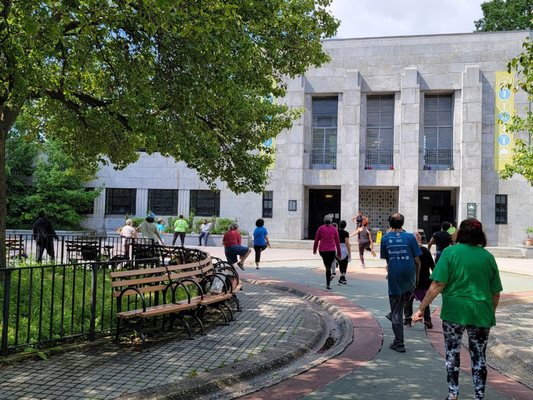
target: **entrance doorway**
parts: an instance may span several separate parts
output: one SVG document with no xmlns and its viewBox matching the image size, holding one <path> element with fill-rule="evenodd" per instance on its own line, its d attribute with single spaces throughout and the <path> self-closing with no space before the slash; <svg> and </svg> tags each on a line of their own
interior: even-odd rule
<svg viewBox="0 0 533 400">
<path fill-rule="evenodd" d="M 423 229 L 428 242 L 433 233 L 440 230 L 440 226 L 443 221 L 447 221 L 451 223 L 455 222 L 455 191 L 449 190 L 442 191 L 419 190 L 418 207 L 418 228 Z"/>
<path fill-rule="evenodd" d="M 323 224 L 324 216 L 328 214 L 333 214 L 333 222 L 340 223 L 341 199 L 341 189 L 309 189 L 309 204 L 308 227 L 308 239 L 314 239 L 317 229 Z"/>
</svg>

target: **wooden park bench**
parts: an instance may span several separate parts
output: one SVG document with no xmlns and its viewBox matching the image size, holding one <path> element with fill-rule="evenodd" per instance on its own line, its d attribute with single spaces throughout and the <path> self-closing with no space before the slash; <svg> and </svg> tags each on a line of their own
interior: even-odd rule
<svg viewBox="0 0 533 400">
<path fill-rule="evenodd" d="M 115 339 L 119 339 L 122 323 L 130 325 L 139 335 L 144 344 L 145 336 L 141 325 L 147 320 L 162 317 L 162 330 L 168 322 L 171 329 L 176 318 L 182 322 L 190 339 L 192 335 L 191 327 L 184 317 L 190 316 L 199 324 L 202 336 L 204 332 L 202 318 L 206 309 L 212 307 L 220 311 L 226 324 L 234 318 L 230 307 L 226 304 L 226 300 L 234 300 L 238 310 L 240 308 L 233 292 L 234 287 L 239 287 L 238 275 L 234 276 L 231 271 L 222 269 L 220 273 L 216 271 L 209 256 L 205 257 L 204 252 L 204 259 L 193 263 L 164 265 L 151 268 L 134 269 L 126 271 L 115 271 L 111 273 L 113 295 L 117 301 L 117 323 Z M 216 280 L 223 289 L 216 293 L 211 290 Z M 229 311 L 229 319 L 224 310 Z M 237 282 L 234 286 L 231 281 Z"/>
<path fill-rule="evenodd" d="M 95 240 L 79 239 L 74 240 L 66 240 L 65 243 L 67 256 L 67 260 L 72 263 L 76 263 L 80 261 L 94 261 L 99 259 L 100 253 L 99 242 Z"/>
<path fill-rule="evenodd" d="M 25 251 L 23 240 L 22 236 L 18 237 L 19 238 L 14 237 L 5 239 L 6 252 L 9 258 L 27 258 L 27 255 Z"/>
</svg>

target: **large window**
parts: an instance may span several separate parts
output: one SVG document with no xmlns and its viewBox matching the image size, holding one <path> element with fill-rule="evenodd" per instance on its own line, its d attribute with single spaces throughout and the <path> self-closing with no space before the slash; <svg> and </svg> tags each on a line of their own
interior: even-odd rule
<svg viewBox="0 0 533 400">
<path fill-rule="evenodd" d="M 508 218 L 507 216 L 508 212 L 508 208 L 507 195 L 499 194 L 495 194 L 495 224 L 507 224 Z"/>
<path fill-rule="evenodd" d="M 106 191 L 106 214 L 119 215 L 136 215 L 136 189 L 111 189 L 107 188 Z"/>
<path fill-rule="evenodd" d="M 148 209 L 152 212 L 158 215 L 177 215 L 178 211 L 178 190 L 168 189 L 149 189 L 148 192 Z"/>
<path fill-rule="evenodd" d="M 336 169 L 337 147 L 337 118 L 338 100 L 336 96 L 332 97 L 314 98 L 312 101 L 312 141 L 311 160 L 310 167 L 313 169 Z"/>
<path fill-rule="evenodd" d="M 453 154 L 452 150 L 453 136 L 453 100 L 452 95 L 426 95 L 424 101 L 424 138 L 423 142 L 424 150 L 424 169 L 453 169 Z"/>
<path fill-rule="evenodd" d="M 220 192 L 215 192 L 208 190 L 190 190 L 190 211 L 195 213 L 195 215 L 200 216 L 207 216 L 205 217 L 217 216 L 218 218 L 220 211 Z"/>
<path fill-rule="evenodd" d="M 394 122 L 394 96 L 390 95 L 384 95 L 380 96 L 367 96 L 367 111 L 366 120 L 367 124 L 366 135 L 365 169 L 393 169 Z"/>
<path fill-rule="evenodd" d="M 262 206 L 262 217 L 265 218 L 272 218 L 273 214 L 273 192 L 271 191 L 264 191 L 263 193 Z"/>
</svg>

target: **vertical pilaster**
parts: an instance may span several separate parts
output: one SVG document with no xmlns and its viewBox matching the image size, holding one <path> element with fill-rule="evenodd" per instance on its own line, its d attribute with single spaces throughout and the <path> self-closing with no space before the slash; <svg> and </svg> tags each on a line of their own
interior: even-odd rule
<svg viewBox="0 0 533 400">
<path fill-rule="evenodd" d="M 461 99 L 462 103 L 461 112 L 461 147 L 460 188 L 457 216 L 459 222 L 467 217 L 467 207 L 468 203 L 476 203 L 476 218 L 482 219 L 481 200 L 482 195 L 481 184 L 482 178 L 481 174 L 482 162 L 482 85 L 480 77 L 480 70 L 479 66 L 472 65 L 466 66 L 462 76 L 462 94 Z"/>
<path fill-rule="evenodd" d="M 145 216 L 148 211 L 148 189 L 137 189 L 136 192 L 136 214 L 140 216 Z"/>
<path fill-rule="evenodd" d="M 343 86 L 342 107 L 341 111 L 342 119 L 339 124 L 339 128 L 337 146 L 338 159 L 337 166 L 341 173 L 342 178 L 341 191 L 341 218 L 350 223 L 351 219 L 356 213 L 359 206 L 359 180 L 360 150 L 361 134 L 360 129 L 361 123 L 361 91 L 359 70 L 355 69 L 348 69 L 346 72 Z"/>
<path fill-rule="evenodd" d="M 182 189 L 180 189 L 178 193 L 178 215 L 183 215 L 187 218 L 189 216 L 190 204 L 190 190 Z"/>
<path fill-rule="evenodd" d="M 420 133 L 420 92 L 419 75 L 416 67 L 406 67 L 401 80 L 401 110 L 400 133 L 400 143 L 395 143 L 394 162 L 395 168 L 400 168 L 399 206 L 399 212 L 405 216 L 405 229 L 411 231 L 418 229 L 418 185 L 419 181 Z"/>
</svg>

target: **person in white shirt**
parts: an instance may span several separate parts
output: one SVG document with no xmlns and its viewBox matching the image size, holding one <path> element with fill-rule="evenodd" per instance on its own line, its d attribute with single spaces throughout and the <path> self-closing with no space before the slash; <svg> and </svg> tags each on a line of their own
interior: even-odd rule
<svg viewBox="0 0 533 400">
<path fill-rule="evenodd" d="M 204 240 L 205 246 L 207 246 L 208 238 L 211 232 L 213 226 L 212 222 L 205 219 L 200 229 L 201 231 L 199 237 L 199 246 L 203 245 L 202 244 L 202 237 Z"/>
</svg>

